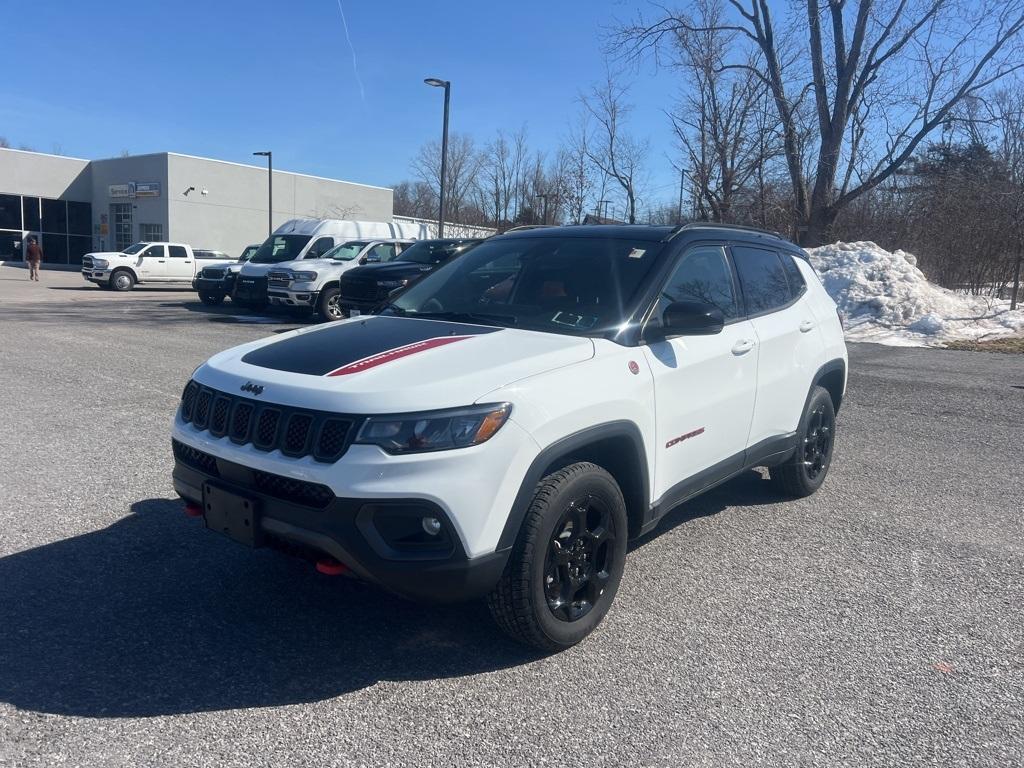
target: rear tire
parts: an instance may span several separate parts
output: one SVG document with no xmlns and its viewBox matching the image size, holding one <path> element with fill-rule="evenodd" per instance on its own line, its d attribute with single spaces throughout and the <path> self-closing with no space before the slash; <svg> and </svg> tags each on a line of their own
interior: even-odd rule
<svg viewBox="0 0 1024 768">
<path fill-rule="evenodd" d="M 833 453 L 835 436 L 835 412 L 831 397 L 827 390 L 819 386 L 814 386 L 797 432 L 797 448 L 792 458 L 782 465 L 770 468 L 770 480 L 784 493 L 797 499 L 811 495 L 822 485 L 829 469 Z"/>
<path fill-rule="evenodd" d="M 316 312 L 318 319 L 324 322 L 330 322 L 343 319 L 347 316 L 343 311 L 340 304 L 340 288 L 337 286 L 332 286 L 324 289 L 320 293 L 317 305 Z"/>
<path fill-rule="evenodd" d="M 610 608 L 622 576 L 626 554 L 628 523 L 625 503 L 619 485 L 605 469 L 588 462 L 580 462 L 556 471 L 541 480 L 525 517 L 508 563 L 498 583 L 486 600 L 498 627 L 517 641 L 547 651 L 558 651 L 578 643 L 596 628 Z"/>
<path fill-rule="evenodd" d="M 201 291 L 198 294 L 201 301 L 205 304 L 211 306 L 215 306 L 221 304 L 225 298 L 223 294 L 213 293 Z"/>
<path fill-rule="evenodd" d="M 125 269 L 114 270 L 110 278 L 109 286 L 112 290 L 120 292 L 130 291 L 134 288 L 136 280 L 132 272 Z"/>
</svg>

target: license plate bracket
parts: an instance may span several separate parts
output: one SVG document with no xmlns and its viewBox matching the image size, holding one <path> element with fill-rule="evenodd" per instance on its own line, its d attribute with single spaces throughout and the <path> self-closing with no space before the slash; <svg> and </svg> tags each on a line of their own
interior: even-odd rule
<svg viewBox="0 0 1024 768">
<path fill-rule="evenodd" d="M 203 505 L 205 525 L 209 529 L 225 535 L 238 542 L 250 547 L 258 547 L 262 544 L 259 527 L 259 510 L 255 500 L 229 491 L 209 482 L 203 482 Z"/>
</svg>

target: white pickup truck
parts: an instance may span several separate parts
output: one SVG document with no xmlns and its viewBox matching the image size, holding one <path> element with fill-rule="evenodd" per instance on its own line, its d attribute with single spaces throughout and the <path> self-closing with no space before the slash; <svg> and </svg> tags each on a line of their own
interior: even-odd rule
<svg viewBox="0 0 1024 768">
<path fill-rule="evenodd" d="M 138 283 L 186 283 L 191 284 L 196 274 L 205 266 L 222 263 L 231 264 L 235 260 L 228 258 L 202 258 L 215 252 L 194 251 L 188 244 L 161 242 L 139 242 L 120 252 L 100 252 L 85 254 L 82 263 L 82 275 L 84 279 L 104 288 L 120 291 L 130 291 Z"/>
</svg>

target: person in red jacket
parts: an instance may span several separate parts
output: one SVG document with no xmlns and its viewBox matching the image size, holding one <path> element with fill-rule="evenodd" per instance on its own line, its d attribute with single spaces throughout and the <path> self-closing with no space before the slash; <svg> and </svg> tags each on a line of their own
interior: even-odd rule
<svg viewBox="0 0 1024 768">
<path fill-rule="evenodd" d="M 27 249 L 26 258 L 30 271 L 30 280 L 39 281 L 39 271 L 41 262 L 43 258 L 43 251 L 35 237 L 29 237 Z"/>
</svg>

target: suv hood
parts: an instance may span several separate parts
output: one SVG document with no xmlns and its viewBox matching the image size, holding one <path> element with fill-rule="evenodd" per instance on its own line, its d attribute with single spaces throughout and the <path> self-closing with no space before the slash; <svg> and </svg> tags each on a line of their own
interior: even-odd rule
<svg viewBox="0 0 1024 768">
<path fill-rule="evenodd" d="M 384 263 L 363 265 L 350 270 L 346 275 L 351 278 L 372 279 L 376 281 L 402 279 L 416 276 L 432 271 L 438 265 L 429 265 L 412 262 L 396 260 Z"/>
<path fill-rule="evenodd" d="M 268 265 L 274 270 L 285 270 L 312 271 L 334 267 L 341 267 L 350 265 L 355 263 L 355 260 L 317 259 L 300 259 L 280 263 L 272 265 Z"/>
<path fill-rule="evenodd" d="M 196 372 L 195 379 L 206 385 L 235 395 L 247 382 L 262 388 L 259 401 L 347 413 L 397 413 L 469 405 L 496 389 L 528 377 L 588 360 L 594 356 L 594 344 L 589 338 L 514 329 L 423 319 L 383 316 L 369 316 L 298 331 L 234 348 L 213 357 Z"/>
</svg>

